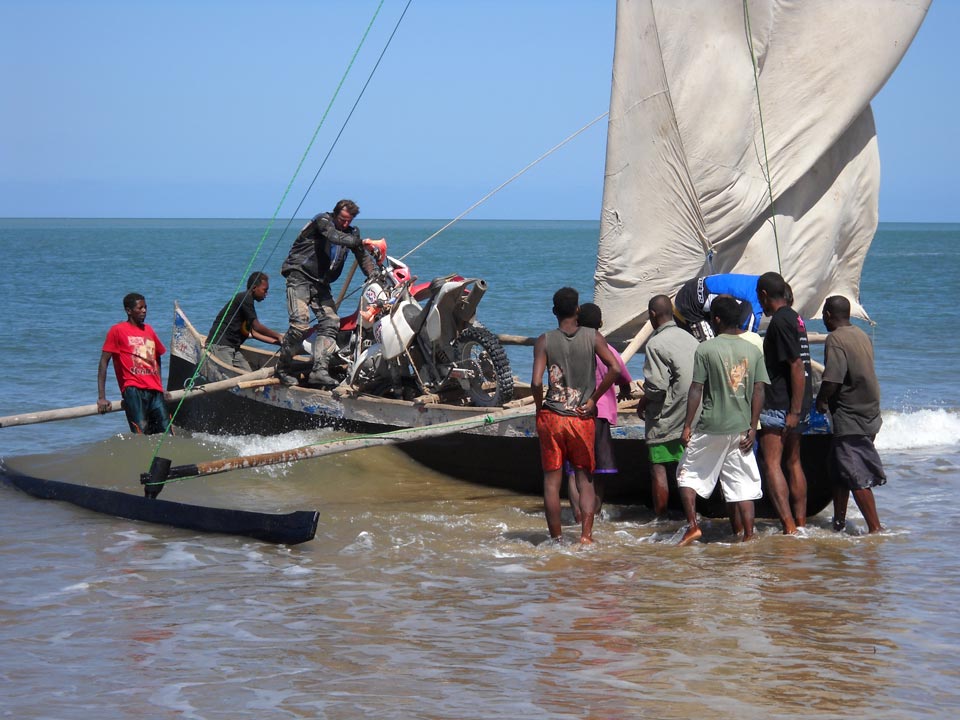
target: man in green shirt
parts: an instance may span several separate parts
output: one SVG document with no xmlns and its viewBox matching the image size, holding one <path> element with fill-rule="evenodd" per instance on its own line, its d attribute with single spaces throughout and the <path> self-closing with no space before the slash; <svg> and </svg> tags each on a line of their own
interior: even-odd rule
<svg viewBox="0 0 960 720">
<path fill-rule="evenodd" d="M 734 530 L 743 532 L 745 542 L 754 536 L 754 500 L 761 498 L 761 479 L 753 449 L 757 425 L 764 398 L 764 385 L 769 383 L 762 351 L 739 338 L 739 304 L 731 297 L 722 296 L 715 299 L 709 312 L 710 322 L 717 336 L 699 345 L 695 353 L 693 376 L 688 394 L 686 416 L 681 438 L 685 448 L 677 475 L 678 485 L 688 526 L 679 544 L 688 545 L 702 536 L 696 513 L 696 495 L 709 499 L 719 478 Z M 702 399 L 703 407 L 695 432 L 692 426 Z"/>
</svg>

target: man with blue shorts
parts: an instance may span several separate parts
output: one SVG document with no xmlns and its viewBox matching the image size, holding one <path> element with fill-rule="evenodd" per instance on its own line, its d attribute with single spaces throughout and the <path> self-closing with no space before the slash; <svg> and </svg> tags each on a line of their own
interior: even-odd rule
<svg viewBox="0 0 960 720">
<path fill-rule="evenodd" d="M 757 293 L 765 314 L 772 317 L 764 337 L 763 352 L 770 383 L 767 387 L 760 422 L 759 442 L 768 496 L 781 521 L 784 534 L 793 534 L 806 523 L 807 485 L 800 458 L 801 435 L 807 429 L 812 401 L 812 390 L 809 343 L 803 319 L 791 308 L 788 299 L 789 286 L 777 272 L 767 272 L 757 280 Z"/>
</svg>

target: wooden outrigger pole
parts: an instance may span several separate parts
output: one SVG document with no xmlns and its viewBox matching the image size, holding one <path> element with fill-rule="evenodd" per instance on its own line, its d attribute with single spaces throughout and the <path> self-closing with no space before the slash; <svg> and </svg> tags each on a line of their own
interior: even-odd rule
<svg viewBox="0 0 960 720">
<path fill-rule="evenodd" d="M 178 401 L 185 396 L 189 399 L 237 387 L 243 389 L 278 384 L 279 380 L 274 377 L 274 368 L 268 367 L 229 379 L 201 385 L 196 385 L 189 389 L 179 390 L 164 393 L 165 403 Z M 86 405 L 0 417 L 0 428 L 41 423 L 82 417 L 99 414 L 97 404 Z M 122 409 L 121 401 L 113 401 L 108 412 L 114 412 Z"/>
<path fill-rule="evenodd" d="M 483 414 L 467 419 L 455 420 L 422 427 L 401 429 L 274 452 L 209 461 L 194 464 L 171 467 L 171 460 L 155 456 L 149 472 L 140 474 L 140 482 L 145 486 L 145 495 L 155 497 L 169 480 L 210 475 L 234 470 L 280 464 L 315 458 L 382 445 L 395 444 L 451 434 L 469 429 L 495 424 L 527 415 L 533 414 L 533 407 L 525 406 Z"/>
</svg>

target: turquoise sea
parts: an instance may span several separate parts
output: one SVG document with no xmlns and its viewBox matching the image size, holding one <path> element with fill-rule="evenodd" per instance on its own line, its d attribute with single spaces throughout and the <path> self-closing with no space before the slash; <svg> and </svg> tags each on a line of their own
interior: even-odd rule
<svg viewBox="0 0 960 720">
<path fill-rule="evenodd" d="M 960 704 L 960 560 L 960 384 L 956 377 L 960 225 L 882 224 L 865 263 L 860 299 L 871 315 L 885 424 L 878 440 L 890 481 L 876 493 L 885 533 L 867 538 L 857 514 L 844 534 L 830 531 L 829 510 L 812 520 L 806 537 L 785 539 L 772 524 L 760 525 L 761 540 L 746 548 L 728 542 L 721 522 L 708 527 L 707 542 L 676 549 L 680 522 L 656 523 L 645 508 L 611 506 L 595 531 L 597 547 L 549 546 L 539 499 L 464 483 L 424 470 L 390 448 L 226 475 L 171 487 L 169 498 L 267 510 L 315 507 L 322 513 L 317 540 L 291 548 L 132 523 L 30 498 L 0 485 L 0 716 L 22 718 L 274 718 L 700 717 L 718 712 L 745 718 L 952 717 Z M 148 321 L 167 342 L 176 299 L 202 331 L 252 270 L 266 270 L 274 284 L 258 311 L 267 326 L 286 327 L 280 265 L 300 225 L 251 220 L 3 219 L 0 223 L 6 306 L 0 318 L 0 416 L 95 403 L 97 362 L 106 328 L 123 318 L 122 295 L 135 290 L 148 298 Z M 569 284 L 591 299 L 597 222 L 462 221 L 405 260 L 421 279 L 457 272 L 489 282 L 478 316 L 493 332 L 533 336 L 553 326 L 551 294 Z M 0 460 L 33 475 L 139 491 L 137 479 L 154 451 L 153 440 L 126 435 L 121 414 L 0 430 Z M 306 445 L 308 433 L 274 437 L 177 436 L 165 447 L 175 458 L 222 457 Z M 440 221 L 359 219 L 363 235 L 388 238 L 390 255 L 401 256 L 444 224 Z M 529 380 L 530 348 L 508 349 L 515 374 Z M 119 399 L 110 371 L 107 397 Z"/>
</svg>

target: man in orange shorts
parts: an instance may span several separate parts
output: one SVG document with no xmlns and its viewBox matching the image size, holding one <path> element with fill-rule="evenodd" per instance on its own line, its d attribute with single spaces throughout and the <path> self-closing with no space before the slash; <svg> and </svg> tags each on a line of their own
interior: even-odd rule
<svg viewBox="0 0 960 720">
<path fill-rule="evenodd" d="M 620 376 L 619 366 L 603 335 L 592 328 L 580 327 L 577 321 L 579 298 L 576 289 L 565 287 L 554 293 L 552 310 L 558 321 L 558 329 L 542 334 L 535 342 L 533 372 L 531 384 L 537 413 L 537 430 L 540 441 L 542 466 L 544 474 L 544 498 L 546 519 L 551 539 L 562 540 L 560 491 L 563 477 L 563 464 L 566 459 L 574 468 L 576 485 L 579 492 L 581 516 L 581 543 L 593 543 L 592 530 L 596 498 L 592 479 L 595 463 L 594 455 L 596 402 Z M 596 356 L 609 368 L 600 384 L 595 384 Z M 543 374 L 548 370 L 549 384 L 545 397 L 543 389 Z"/>
</svg>

